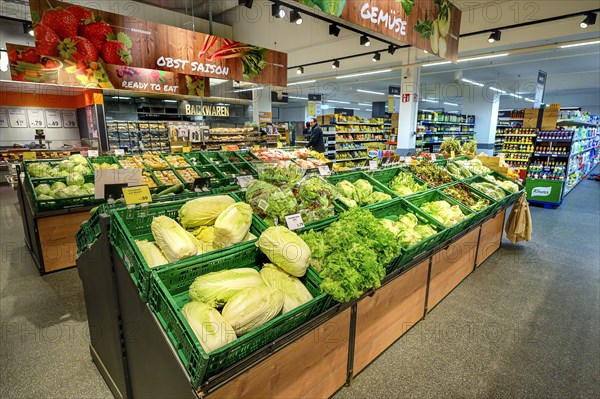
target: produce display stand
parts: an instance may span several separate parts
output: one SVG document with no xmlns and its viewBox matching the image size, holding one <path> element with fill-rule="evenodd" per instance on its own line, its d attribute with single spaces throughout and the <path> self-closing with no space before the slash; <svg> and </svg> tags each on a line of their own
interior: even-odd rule
<svg viewBox="0 0 600 399">
<path fill-rule="evenodd" d="M 25 188 L 26 183 L 19 177 L 17 190 L 25 236 L 25 242 L 41 275 L 71 267 L 76 266 L 77 244 L 75 237 L 80 228 L 81 223 L 89 219 L 89 212 L 93 206 L 85 205 L 69 207 L 57 210 L 41 211 L 36 210 L 30 192 Z M 18 167 L 18 174 L 20 177 L 20 167 Z"/>
<path fill-rule="evenodd" d="M 420 320 L 461 282 L 500 247 L 506 209 L 514 200 L 439 244 L 425 255 L 416 257 L 385 277 L 380 289 L 366 293 L 363 297 L 346 304 L 337 304 L 281 337 L 276 339 L 220 373 L 209 378 L 195 389 L 174 347 L 149 305 L 140 298 L 139 291 L 122 259 L 109 243 L 109 215 L 99 215 L 101 234 L 76 260 L 84 288 L 90 331 L 92 357 L 116 398 L 159 397 L 197 398 L 264 397 L 329 397 L 343 386 Z"/>
</svg>

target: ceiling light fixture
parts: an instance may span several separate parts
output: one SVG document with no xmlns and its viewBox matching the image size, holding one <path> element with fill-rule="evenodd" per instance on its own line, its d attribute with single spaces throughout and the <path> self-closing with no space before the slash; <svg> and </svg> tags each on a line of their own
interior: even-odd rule
<svg viewBox="0 0 600 399">
<path fill-rule="evenodd" d="M 388 48 L 388 50 L 387 50 L 390 55 L 394 55 L 395 51 L 396 53 L 397 47 L 395 46 L 390 44 Z"/>
<path fill-rule="evenodd" d="M 291 10 L 290 15 L 290 22 L 295 24 L 297 25 L 301 25 L 303 22 L 303 20 L 300 14 L 297 10 Z"/>
<path fill-rule="evenodd" d="M 304 68 L 301 66 L 297 68 L 296 72 L 298 75 L 302 75 L 304 72 Z"/>
<path fill-rule="evenodd" d="M 360 45 L 363 46 L 367 47 L 371 45 L 371 43 L 369 37 L 366 35 L 362 35 L 360 39 Z"/>
<path fill-rule="evenodd" d="M 446 105 L 452 106 L 456 106 L 458 107 L 459 105 L 455 103 L 445 102 L 443 103 Z"/>
<path fill-rule="evenodd" d="M 332 23 L 329 27 L 329 34 L 333 36 L 338 37 L 341 31 L 341 30 L 337 25 L 333 24 Z"/>
<path fill-rule="evenodd" d="M 376 62 L 380 61 L 381 57 L 381 54 L 378 52 L 377 52 L 373 55 L 372 60 L 374 62 Z"/>
<path fill-rule="evenodd" d="M 314 83 L 317 81 L 315 80 L 305 80 L 307 81 L 293 82 L 289 82 L 288 85 L 300 85 L 305 84 Z"/>
<path fill-rule="evenodd" d="M 284 18 L 286 14 L 285 10 L 279 3 L 276 3 L 272 4 L 272 16 L 276 18 Z"/>
<path fill-rule="evenodd" d="M 596 23 L 596 19 L 597 17 L 595 13 L 593 12 L 585 13 L 586 17 L 580 24 L 580 26 L 582 29 L 586 29 L 588 26 L 593 25 Z"/>
<path fill-rule="evenodd" d="M 339 68 L 340 64 L 341 63 L 337 60 L 335 60 L 332 64 L 332 69 L 336 69 Z"/>
<path fill-rule="evenodd" d="M 484 84 L 479 83 L 468 79 L 464 79 L 463 77 L 462 82 L 463 82 L 477 86 L 482 87 L 484 87 Z"/>
<path fill-rule="evenodd" d="M 511 53 L 503 53 L 499 54 L 495 54 L 483 56 L 472 57 L 468 58 L 460 59 L 457 61 L 458 63 L 474 61 L 480 60 L 497 58 L 504 57 L 508 56 Z"/>
<path fill-rule="evenodd" d="M 561 48 L 563 48 L 561 49 L 568 48 L 577 47 L 590 45 L 599 44 L 600 44 L 600 41 L 593 41 L 591 42 L 587 42 L 572 44 L 566 45 L 562 45 L 558 47 Z"/>
<path fill-rule="evenodd" d="M 381 95 L 385 95 L 385 93 L 379 92 L 369 91 L 365 90 L 357 89 L 357 92 L 365 93 L 370 94 Z"/>
<path fill-rule="evenodd" d="M 341 79 L 357 77 L 362 77 L 362 76 L 375 74 L 388 73 L 392 71 L 391 69 L 386 69 L 384 70 L 380 70 L 368 72 L 345 75 L 344 75 L 336 77 L 336 79 Z"/>
<path fill-rule="evenodd" d="M 489 37 L 488 40 L 489 43 L 493 43 L 501 40 L 501 31 L 496 29 L 497 30 L 492 31 L 492 32 Z"/>
</svg>

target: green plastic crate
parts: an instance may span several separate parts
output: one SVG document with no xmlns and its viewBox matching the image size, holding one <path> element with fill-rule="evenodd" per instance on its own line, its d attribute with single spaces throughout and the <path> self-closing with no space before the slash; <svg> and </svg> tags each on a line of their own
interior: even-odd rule
<svg viewBox="0 0 600 399">
<path fill-rule="evenodd" d="M 345 180 L 351 183 L 353 183 L 360 179 L 363 179 L 369 182 L 373 187 L 374 191 L 381 192 L 387 194 L 391 196 L 391 201 L 400 197 L 396 193 L 370 176 L 365 173 L 361 172 L 353 172 L 351 173 L 341 174 L 337 174 L 327 177 L 327 179 L 331 184 L 335 185 L 340 182 Z M 337 205 L 343 210 L 348 210 L 349 208 L 342 201 L 336 200 Z M 364 206 L 362 207 L 366 209 L 370 209 L 378 205 L 389 202 L 387 201 L 378 203 Z"/>
<path fill-rule="evenodd" d="M 425 213 L 429 216 L 434 219 L 433 216 L 428 214 L 419 208 L 420 206 L 428 202 L 444 200 L 452 205 L 458 205 L 463 213 L 466 217 L 464 220 L 452 226 L 446 226 L 447 235 L 443 238 L 448 239 L 466 229 L 475 223 L 478 220 L 472 216 L 476 215 L 468 208 L 452 198 L 437 190 L 431 190 L 433 191 L 428 191 L 407 199 L 406 202 L 417 210 Z"/>
<path fill-rule="evenodd" d="M 111 216 L 111 224 L 110 237 L 112 245 L 123 260 L 135 284 L 139 289 L 141 300 L 146 301 L 150 285 L 151 273 L 161 270 L 181 267 L 186 265 L 215 259 L 230 250 L 236 250 L 249 254 L 255 245 L 256 240 L 239 243 L 229 247 L 188 258 L 171 264 L 149 268 L 137 246 L 135 240 L 153 240 L 151 229 L 151 224 L 153 217 L 161 215 L 177 219 L 179 210 L 183 204 L 189 201 L 190 200 L 172 201 L 165 203 L 156 203 L 143 207 L 113 209 Z M 250 232 L 258 237 L 266 228 L 263 222 L 254 215 Z"/>
<path fill-rule="evenodd" d="M 182 267 L 159 271 L 154 275 L 151 287 L 149 304 L 166 333 L 189 376 L 192 386 L 196 389 L 209 378 L 223 371 L 320 314 L 333 305 L 332 299 L 321 291 L 318 275 L 309 267 L 306 275 L 300 279 L 315 298 L 301 306 L 275 318 L 223 347 L 207 354 L 181 312 L 183 305 L 189 301 L 188 289 L 196 277 L 212 272 L 237 268 L 254 267 L 262 262 L 258 261 L 261 257 L 257 248 L 253 247 L 251 253 L 243 255 L 238 252 L 233 252 L 212 261 L 187 265 Z"/>
<path fill-rule="evenodd" d="M 413 175 L 409 172 L 404 169 L 397 167 L 393 168 L 382 170 L 373 171 L 370 175 L 377 181 L 388 188 L 390 191 L 394 192 L 397 197 L 406 198 L 416 195 L 420 193 L 415 193 L 408 196 L 402 196 L 390 188 L 389 186 L 393 179 L 401 172 L 410 174 L 414 180 L 420 184 L 425 184 L 428 189 L 421 192 L 431 189 L 431 186 L 419 178 Z"/>
<path fill-rule="evenodd" d="M 495 211 L 498 203 L 490 197 L 486 195 L 465 183 L 456 183 L 443 187 L 440 191 L 454 199 L 458 202 L 470 209 L 475 215 L 474 217 L 479 221 Z M 451 187 L 455 186 L 460 184 L 464 185 L 471 193 L 476 199 L 480 199 L 487 200 L 489 204 L 487 207 L 481 210 L 477 211 L 473 209 L 463 202 L 449 194 L 445 190 Z"/>
<path fill-rule="evenodd" d="M 403 216 L 408 213 L 413 213 L 418 218 L 420 223 L 432 226 L 437 233 L 408 248 L 399 247 L 399 254 L 391 263 L 386 266 L 386 272 L 388 274 L 400 268 L 414 259 L 425 255 L 447 239 L 447 228 L 422 210 L 411 207 L 403 198 L 398 200 L 370 209 L 374 216 L 380 219 Z"/>
</svg>

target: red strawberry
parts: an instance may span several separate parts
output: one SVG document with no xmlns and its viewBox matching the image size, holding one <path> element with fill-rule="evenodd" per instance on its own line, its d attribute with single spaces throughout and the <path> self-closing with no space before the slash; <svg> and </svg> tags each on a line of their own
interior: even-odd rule
<svg viewBox="0 0 600 399">
<path fill-rule="evenodd" d="M 54 56 L 58 56 L 59 52 L 57 47 L 60 42 L 60 37 L 50 28 L 41 24 L 36 26 L 34 30 L 35 34 L 36 47 L 38 54 L 43 55 Z"/>
<path fill-rule="evenodd" d="M 62 41 L 58 47 L 61 57 L 75 61 L 95 62 L 98 58 L 98 51 L 94 45 L 87 39 L 83 37 L 78 36 L 71 38 L 67 38 Z"/>
<path fill-rule="evenodd" d="M 131 55 L 127 47 L 121 41 L 115 40 L 108 40 L 102 48 L 101 52 L 101 56 L 104 61 L 109 64 L 122 65 L 127 65 L 131 63 L 132 59 Z"/>
<path fill-rule="evenodd" d="M 79 22 L 80 25 L 82 25 L 84 20 L 90 19 L 94 18 L 92 13 L 82 7 L 73 5 L 75 6 L 69 6 L 66 10 L 68 11 L 76 17 Z"/>
<path fill-rule="evenodd" d="M 48 10 L 43 14 L 41 23 L 46 26 L 51 27 L 58 35 L 61 39 L 70 38 L 77 36 L 79 21 L 75 15 L 66 10 Z"/>
<path fill-rule="evenodd" d="M 98 50 L 99 52 L 107 41 L 107 35 L 113 34 L 113 30 L 110 26 L 103 22 L 96 22 L 90 19 L 91 20 L 85 20 L 84 24 L 80 26 L 79 31 L 79 35 L 84 37 L 91 41 Z"/>
<path fill-rule="evenodd" d="M 39 55 L 37 53 L 35 49 L 29 49 L 22 51 L 20 55 L 20 59 L 25 62 L 35 64 L 35 63 L 39 63 L 41 59 Z"/>
<path fill-rule="evenodd" d="M 18 59 L 18 55 L 17 50 L 11 50 L 8 52 L 9 60 L 9 61 L 11 64 L 16 63 L 16 62 Z"/>
</svg>

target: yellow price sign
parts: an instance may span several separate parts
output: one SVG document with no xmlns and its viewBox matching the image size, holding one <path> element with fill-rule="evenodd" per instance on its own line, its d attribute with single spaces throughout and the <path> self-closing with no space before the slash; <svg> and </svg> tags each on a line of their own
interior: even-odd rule
<svg viewBox="0 0 600 399">
<path fill-rule="evenodd" d="M 29 160 L 36 159 L 37 155 L 36 152 L 23 152 L 22 155 L 22 159 L 25 160 Z"/>
<path fill-rule="evenodd" d="M 183 151 L 181 152 L 186 153 L 190 153 L 191 151 L 191 147 L 187 146 L 184 146 L 183 149 Z"/>
<path fill-rule="evenodd" d="M 151 194 L 147 185 L 142 185 L 144 186 L 140 186 L 123 188 L 123 193 L 126 205 L 131 205 L 144 203 L 148 203 L 152 202 L 152 198 Z"/>
</svg>

